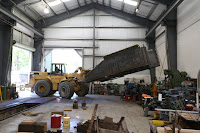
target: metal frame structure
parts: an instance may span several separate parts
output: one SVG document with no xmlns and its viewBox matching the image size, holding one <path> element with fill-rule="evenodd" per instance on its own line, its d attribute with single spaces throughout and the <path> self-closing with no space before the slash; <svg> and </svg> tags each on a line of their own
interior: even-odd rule
<svg viewBox="0 0 200 133">
<path fill-rule="evenodd" d="M 66 11 L 65 13 L 58 14 L 49 6 L 50 10 L 54 13 L 54 16 L 47 18 L 43 18 L 38 12 L 37 14 L 41 19 L 40 21 L 35 23 L 35 27 L 30 26 L 30 25 L 18 17 L 11 13 L 11 10 L 7 10 L 23 2 L 27 0 L 11 0 L 15 3 L 13 3 L 9 0 L 3 0 L 0 6 L 0 10 L 5 18 L 14 20 L 25 27 L 33 32 L 38 36 L 43 38 L 44 36 L 40 29 L 46 27 L 58 22 L 75 16 L 95 8 L 96 9 L 100 10 L 133 23 L 136 23 L 142 26 L 149 28 L 149 30 L 146 36 L 147 42 L 150 48 L 155 49 L 155 30 L 164 20 L 166 27 L 166 33 L 168 56 L 168 60 L 169 68 L 173 69 L 177 69 L 177 59 L 173 59 L 177 57 L 177 44 L 176 39 L 177 41 L 176 28 L 176 23 L 177 15 L 169 15 L 175 13 L 177 13 L 176 9 L 184 0 L 151 0 L 156 3 L 160 3 L 165 5 L 169 8 L 162 14 L 156 22 L 152 21 L 148 19 L 154 11 L 157 6 L 154 5 L 147 18 L 140 17 L 135 14 L 137 13 L 131 14 L 127 13 L 123 11 L 124 6 L 122 3 L 122 10 L 114 9 L 111 5 L 111 0 L 109 0 L 109 4 L 110 5 L 106 6 L 104 0 L 103 1 L 103 5 L 92 1 L 91 5 L 85 0 L 85 5 L 82 7 L 78 0 L 77 1 L 79 6 L 80 7 L 72 10 L 68 10 L 68 9 L 64 2 L 63 3 L 65 7 Z M 0 84 L 6 84 L 6 77 L 10 68 L 9 61 L 10 55 L 10 48 L 11 44 L 10 37 L 5 40 L 1 39 L 2 40 L 0 43 L 1 49 L 5 49 L 3 50 L 8 52 L 7 53 L 3 52 L 0 57 L 7 57 L 3 59 L 0 59 L 3 63 L 0 66 L 0 70 L 2 73 L 0 76 L 2 80 L 0 80 Z M 40 65 L 42 54 L 42 45 L 43 39 L 38 39 L 40 40 L 35 40 L 34 45 L 36 49 L 33 56 L 34 56 L 33 61 L 34 65 L 33 66 L 33 70 L 39 70 L 40 68 L 39 63 Z M 6 27 L 2 27 L 0 36 L 5 36 L 10 36 L 10 32 L 11 26 Z M 150 69 L 151 77 L 155 76 L 155 69 Z M 22 11 L 22 13 L 28 17 L 26 13 Z M 10 44 L 8 47 L 2 44 Z M 95 55 L 95 52 L 93 52 L 93 59 Z M 95 45 L 91 48 L 96 49 Z M 34 11 L 32 9 L 28 8 L 30 11 Z M 139 3 L 138 7 L 141 5 Z"/>
<path fill-rule="evenodd" d="M 56 16 L 54 16 L 47 18 L 44 19 L 45 23 L 41 20 L 42 26 L 40 27 L 46 27 L 50 25 L 54 24 L 63 20 L 73 17 L 77 15 L 85 12 L 95 8 L 96 9 L 100 10 L 113 15 L 117 17 L 121 18 L 133 23 L 137 23 L 145 27 L 149 27 L 153 26 L 154 22 L 154 21 L 149 20 L 135 15 L 134 14 L 130 14 L 116 9 L 114 9 L 104 5 L 95 3 L 90 3 L 92 4 L 89 4 L 73 10 L 70 10 L 69 13 L 64 12 Z"/>
</svg>

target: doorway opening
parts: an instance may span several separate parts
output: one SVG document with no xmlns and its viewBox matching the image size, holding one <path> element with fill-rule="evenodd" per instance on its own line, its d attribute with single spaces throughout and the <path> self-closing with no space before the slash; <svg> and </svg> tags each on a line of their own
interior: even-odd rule
<svg viewBox="0 0 200 133">
<path fill-rule="evenodd" d="M 51 64 L 54 63 L 62 63 L 66 64 L 66 73 L 73 73 L 78 67 L 82 67 L 82 57 L 73 49 L 55 49 L 53 50 L 46 56 L 44 60 L 45 62 L 45 68 L 47 72 L 51 72 Z"/>
<path fill-rule="evenodd" d="M 18 94 L 29 91 L 30 93 L 31 89 L 32 88 L 25 88 L 25 83 L 26 85 L 29 81 L 29 75 L 31 71 L 31 60 L 32 52 L 26 50 L 13 46 L 12 57 L 12 65 L 11 78 L 11 82 L 12 84 L 16 84 L 16 90 L 20 93 Z"/>
</svg>

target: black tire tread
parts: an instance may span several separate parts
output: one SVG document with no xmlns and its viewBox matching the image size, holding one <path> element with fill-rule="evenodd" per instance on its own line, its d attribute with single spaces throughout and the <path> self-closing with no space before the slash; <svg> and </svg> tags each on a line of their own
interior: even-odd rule
<svg viewBox="0 0 200 133">
<path fill-rule="evenodd" d="M 51 90 L 51 84 L 46 80 L 40 80 L 35 84 L 34 89 L 36 94 L 41 97 L 45 97 L 48 96 Z M 41 84 L 45 86 L 46 87 L 46 91 L 44 93 L 40 93 L 38 90 L 39 85 L 41 85 Z"/>
</svg>

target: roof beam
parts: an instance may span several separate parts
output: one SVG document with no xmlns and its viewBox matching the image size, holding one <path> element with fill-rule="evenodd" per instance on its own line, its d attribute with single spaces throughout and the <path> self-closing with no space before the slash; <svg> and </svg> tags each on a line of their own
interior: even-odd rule
<svg viewBox="0 0 200 133">
<path fill-rule="evenodd" d="M 63 1 L 64 0 L 60 0 L 61 2 L 64 6 L 67 12 L 69 13 L 69 11 L 66 5 Z"/>
<path fill-rule="evenodd" d="M 165 5 L 170 5 L 174 0 L 151 0 Z"/>
<path fill-rule="evenodd" d="M 146 18 L 149 19 L 155 10 L 158 4 L 154 4 Z"/>
<path fill-rule="evenodd" d="M 77 2 L 80 9 L 81 5 L 79 1 L 80 0 L 77 0 Z"/>
<path fill-rule="evenodd" d="M 8 10 L 2 6 L 0 4 L 0 12 L 1 12 L 6 15 L 20 24 L 26 28 L 30 30 L 36 34 L 41 37 L 44 37 L 43 33 L 30 25 L 18 17 L 13 14 Z"/>
<path fill-rule="evenodd" d="M 22 2 L 27 1 L 25 0 L 15 0 L 13 1 L 17 4 L 20 4 Z"/>
<path fill-rule="evenodd" d="M 160 24 L 168 15 L 168 14 L 178 7 L 184 0 L 177 0 L 172 3 L 174 4 L 171 4 L 168 8 L 163 14 L 156 22 L 150 29 L 147 33 L 146 36 L 147 39 L 153 32 L 154 34 L 154 32 L 156 29 Z"/>
<path fill-rule="evenodd" d="M 18 7 L 16 3 L 12 0 L 10 0 L 12 4 L 13 4 L 16 9 L 28 18 L 34 22 L 39 22 L 37 20 L 32 17 L 20 8 Z"/>
<path fill-rule="evenodd" d="M 147 27 L 151 27 L 154 23 L 155 22 L 150 20 L 134 15 L 135 14 L 131 14 L 115 9 L 105 6 L 104 6 L 100 4 L 95 4 L 95 8 L 97 9 L 113 15 L 117 17 L 121 18 L 130 22 L 139 24 L 140 25 Z"/>
<path fill-rule="evenodd" d="M 46 24 L 42 23 L 42 22 L 41 20 L 42 26 L 43 28 L 48 26 L 59 22 L 63 20 L 68 19 L 75 16 L 90 10 L 94 8 L 93 4 L 87 4 L 89 5 L 82 6 L 79 8 L 74 9 L 69 11 L 69 13 L 65 12 L 60 14 L 56 16 L 53 16 L 48 18 L 44 18 L 44 20 Z"/>
<path fill-rule="evenodd" d="M 43 0 L 44 2 L 49 8 L 54 15 L 57 15 L 53 9 L 52 10 L 51 6 L 49 6 L 49 4 L 45 1 L 47 0 Z"/>
<path fill-rule="evenodd" d="M 123 12 L 125 4 L 124 0 L 122 1 L 122 5 L 121 9 Z"/>
<path fill-rule="evenodd" d="M 87 1 L 85 0 L 84 0 L 85 4 L 86 5 L 87 5 Z"/>
<path fill-rule="evenodd" d="M 75 10 L 70 10 L 69 13 L 65 12 L 66 13 L 62 13 L 56 16 L 48 17 L 50 18 L 45 18 L 44 20 L 46 24 L 45 25 L 42 21 L 42 28 L 47 27 L 51 25 L 66 19 L 68 19 L 75 16 L 85 12 L 94 9 L 92 8 L 96 8 L 97 9 L 113 15 L 117 17 L 121 18 L 133 23 L 136 23 L 142 26 L 147 27 L 152 27 L 154 23 L 155 22 L 141 17 L 137 16 L 136 15 L 127 13 L 120 10 L 115 9 L 105 6 L 101 4 L 98 4 L 93 3 L 86 5 L 82 6 L 79 8 L 73 9 Z"/>
</svg>

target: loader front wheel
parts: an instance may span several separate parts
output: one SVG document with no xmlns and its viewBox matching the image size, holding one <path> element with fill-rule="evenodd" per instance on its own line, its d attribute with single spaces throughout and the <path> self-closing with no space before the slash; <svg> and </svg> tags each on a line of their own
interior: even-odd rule
<svg viewBox="0 0 200 133">
<path fill-rule="evenodd" d="M 48 96 L 51 90 L 51 84 L 46 80 L 41 80 L 37 82 L 34 87 L 35 93 L 39 96 L 43 97 Z"/>
<path fill-rule="evenodd" d="M 61 97 L 69 99 L 73 96 L 73 92 L 72 94 L 73 91 L 72 88 L 73 90 L 72 86 L 74 86 L 69 82 L 61 82 L 58 87 L 59 93 Z"/>
<path fill-rule="evenodd" d="M 89 90 L 89 88 L 88 84 L 84 83 L 81 83 L 80 81 L 79 85 L 81 89 L 82 90 L 77 91 L 76 93 L 79 97 L 83 97 L 88 94 Z"/>
</svg>

